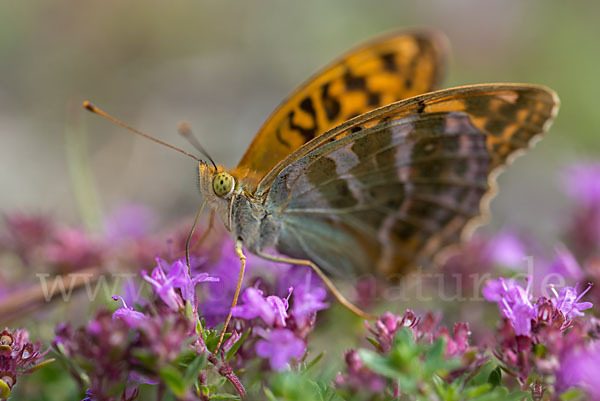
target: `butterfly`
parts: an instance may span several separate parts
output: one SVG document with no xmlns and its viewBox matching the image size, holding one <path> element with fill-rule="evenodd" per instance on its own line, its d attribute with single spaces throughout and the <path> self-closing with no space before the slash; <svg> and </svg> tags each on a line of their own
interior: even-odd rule
<svg viewBox="0 0 600 401">
<path fill-rule="evenodd" d="M 233 304 L 236 304 L 245 267 L 244 249 L 268 260 L 312 267 L 344 305 L 359 314 L 366 315 L 337 292 L 330 278 L 368 273 L 385 277 L 402 274 L 417 266 L 427 265 L 446 248 L 461 242 L 486 215 L 488 203 L 494 192 L 496 175 L 502 168 L 546 131 L 557 113 L 559 102 L 557 95 L 546 87 L 527 84 L 483 84 L 436 90 L 443 74 L 447 55 L 446 39 L 442 34 L 430 31 L 404 31 L 382 36 L 352 50 L 332 63 L 295 90 L 268 118 L 235 168 L 229 171 L 217 164 L 198 161 L 199 187 L 205 201 L 220 219 L 236 243 L 235 249 L 241 261 L 240 277 Z"/>
</svg>

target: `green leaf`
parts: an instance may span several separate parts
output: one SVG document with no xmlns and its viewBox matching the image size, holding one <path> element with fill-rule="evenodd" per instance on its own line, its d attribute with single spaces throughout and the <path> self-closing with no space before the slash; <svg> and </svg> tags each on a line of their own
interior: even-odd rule
<svg viewBox="0 0 600 401">
<path fill-rule="evenodd" d="M 189 320 L 193 322 L 194 318 L 194 312 L 192 304 L 190 301 L 186 301 L 184 313 L 185 313 L 185 317 L 189 319 Z"/>
<path fill-rule="evenodd" d="M 565 401 L 573 400 L 577 399 L 581 399 L 581 398 L 584 394 L 582 390 L 574 388 L 571 388 L 561 394 L 560 396 L 560 400 Z"/>
<path fill-rule="evenodd" d="M 164 397 L 163 395 L 162 401 L 175 401 L 175 396 L 172 391 L 166 391 Z"/>
<path fill-rule="evenodd" d="M 227 353 L 226 358 L 228 360 L 232 358 L 243 344 L 250 333 L 250 329 L 246 331 L 245 331 L 239 339 L 234 344 Z"/>
<path fill-rule="evenodd" d="M 180 397 L 184 396 L 186 391 L 186 387 L 184 379 L 178 370 L 171 366 L 167 366 L 160 370 L 159 374 L 163 381 L 176 396 Z"/>
<path fill-rule="evenodd" d="M 331 399 L 331 386 L 321 382 L 310 379 L 304 375 L 294 372 L 280 372 L 272 374 L 269 380 L 268 387 L 263 384 L 263 390 L 266 396 L 269 400 L 292 401 L 323 401 L 326 399 Z"/>
<path fill-rule="evenodd" d="M 448 372 L 461 366 L 461 362 L 456 358 L 445 359 L 446 342 L 444 338 L 440 336 L 429 349 L 426 355 L 425 362 L 425 380 L 428 380 L 432 375 L 436 374 L 445 377 Z"/>
<path fill-rule="evenodd" d="M 132 351 L 133 356 L 140 362 L 144 365 L 149 368 L 155 365 L 156 357 L 152 354 L 146 350 L 136 349 Z"/>
<path fill-rule="evenodd" d="M 214 352 L 219 341 L 220 336 L 220 332 L 219 332 L 215 330 L 211 330 L 207 335 L 205 341 L 206 346 L 210 352 Z M 226 333 L 223 339 L 223 343 L 229 339 L 232 335 L 232 333 Z"/>
<path fill-rule="evenodd" d="M 27 370 L 24 374 L 29 374 L 37 371 L 49 365 L 55 361 L 54 357 L 41 362 Z"/>
<path fill-rule="evenodd" d="M 263 390 L 266 396 L 269 401 L 278 401 L 277 397 L 276 397 L 270 389 L 266 387 L 264 387 Z"/>
<path fill-rule="evenodd" d="M 375 352 L 369 350 L 363 349 L 359 349 L 358 352 L 360 358 L 364 365 L 373 371 L 382 375 L 389 378 L 396 379 L 400 373 L 397 368 L 391 364 L 389 360 L 385 357 Z"/>
<path fill-rule="evenodd" d="M 501 384 L 502 372 L 501 368 L 500 367 L 496 367 L 495 369 L 491 371 L 488 377 L 488 383 L 489 383 L 494 387 L 495 387 Z"/>
<path fill-rule="evenodd" d="M 491 391 L 494 387 L 493 385 L 489 383 L 485 383 L 485 384 L 465 388 L 462 392 L 463 398 L 466 399 L 474 399 Z"/>
<path fill-rule="evenodd" d="M 433 344 L 426 354 L 425 361 L 425 366 L 426 372 L 430 375 L 437 371 L 444 369 L 444 365 L 446 365 L 446 361 L 444 360 L 444 356 L 446 345 L 445 340 L 440 336 Z"/>
<path fill-rule="evenodd" d="M 375 339 L 371 337 L 366 337 L 366 340 L 370 343 L 377 349 L 379 350 L 380 349 L 380 345 L 378 341 Z"/>
<path fill-rule="evenodd" d="M 232 394 L 224 393 L 218 393 L 210 396 L 209 400 L 239 400 L 240 398 L 241 397 Z"/>
<path fill-rule="evenodd" d="M 414 344 L 415 342 L 414 336 L 412 331 L 410 329 L 406 328 L 402 328 L 397 334 L 395 339 L 395 343 Z"/>
<path fill-rule="evenodd" d="M 198 355 L 187 368 L 184 376 L 184 380 L 186 387 L 194 383 L 197 379 L 202 369 L 206 368 L 207 362 L 207 358 L 206 354 L 202 353 L 202 354 Z"/>
<path fill-rule="evenodd" d="M 525 391 L 517 391 L 510 394 L 506 387 L 499 386 L 492 389 L 479 396 L 471 398 L 464 397 L 470 401 L 521 401 L 527 397 L 529 393 Z"/>
<path fill-rule="evenodd" d="M 516 391 L 507 395 L 503 399 L 503 400 L 510 401 L 518 401 L 522 400 L 530 394 L 529 392 L 525 391 Z"/>
<path fill-rule="evenodd" d="M 325 353 L 326 352 L 322 352 L 310 362 L 308 363 L 302 372 L 302 374 L 305 374 L 312 368 L 324 357 Z"/>
<path fill-rule="evenodd" d="M 533 347 L 535 356 L 539 358 L 545 358 L 545 357 L 547 353 L 547 347 L 543 344 L 537 344 Z"/>
<path fill-rule="evenodd" d="M 58 342 L 56 345 L 57 348 L 53 351 L 59 360 L 61 362 L 72 369 L 79 377 L 82 382 L 84 386 L 89 387 L 90 382 L 89 377 L 83 370 L 74 360 L 67 356 L 67 354 L 63 344 Z"/>
</svg>

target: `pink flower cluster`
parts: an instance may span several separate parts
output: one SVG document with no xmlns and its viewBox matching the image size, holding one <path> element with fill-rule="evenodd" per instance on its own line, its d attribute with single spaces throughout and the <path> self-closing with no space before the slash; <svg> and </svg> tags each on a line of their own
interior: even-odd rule
<svg viewBox="0 0 600 401">
<path fill-rule="evenodd" d="M 317 311 L 328 308 L 328 304 L 324 302 L 326 295 L 324 288 L 311 282 L 311 275 L 309 271 L 296 287 L 290 287 L 288 298 L 283 298 L 273 295 L 265 297 L 262 291 L 254 287 L 247 288 L 242 296 L 242 303 L 233 309 L 233 316 L 254 323 L 254 330 L 260 337 L 255 346 L 255 351 L 258 356 L 269 359 L 271 370 L 284 370 L 293 359 L 300 360 L 305 353 L 307 336 L 313 329 Z M 292 295 L 292 306 L 290 311 L 288 299 Z"/>
<path fill-rule="evenodd" d="M 42 360 L 48 352 L 48 350 L 41 352 L 41 342 L 33 343 L 29 341 L 29 333 L 23 329 L 12 331 L 6 329 L 0 333 L 0 400 L 7 399 L 10 395 L 12 389 L 16 383 L 19 376 L 28 374 L 53 361 L 52 359 Z"/>
</svg>

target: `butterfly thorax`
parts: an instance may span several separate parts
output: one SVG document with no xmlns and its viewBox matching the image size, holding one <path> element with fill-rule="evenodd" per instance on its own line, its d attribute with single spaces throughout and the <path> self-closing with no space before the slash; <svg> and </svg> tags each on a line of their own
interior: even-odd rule
<svg viewBox="0 0 600 401">
<path fill-rule="evenodd" d="M 205 164 L 199 163 L 199 187 L 202 194 L 209 206 L 219 217 L 234 240 L 241 239 L 245 247 L 251 252 L 256 253 L 265 249 L 272 248 L 277 239 L 279 228 L 279 219 L 273 216 L 267 215 L 264 204 L 264 199 L 254 197 L 236 177 L 226 172 L 222 167 L 215 169 Z"/>
</svg>

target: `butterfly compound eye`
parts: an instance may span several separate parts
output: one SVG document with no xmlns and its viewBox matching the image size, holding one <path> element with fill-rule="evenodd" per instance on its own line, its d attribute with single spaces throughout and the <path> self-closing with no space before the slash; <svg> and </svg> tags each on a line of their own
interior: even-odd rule
<svg viewBox="0 0 600 401">
<path fill-rule="evenodd" d="M 234 178 L 229 174 L 225 172 L 221 172 L 216 175 L 213 179 L 213 190 L 217 196 L 222 197 L 229 195 L 233 191 L 234 187 Z"/>
</svg>

